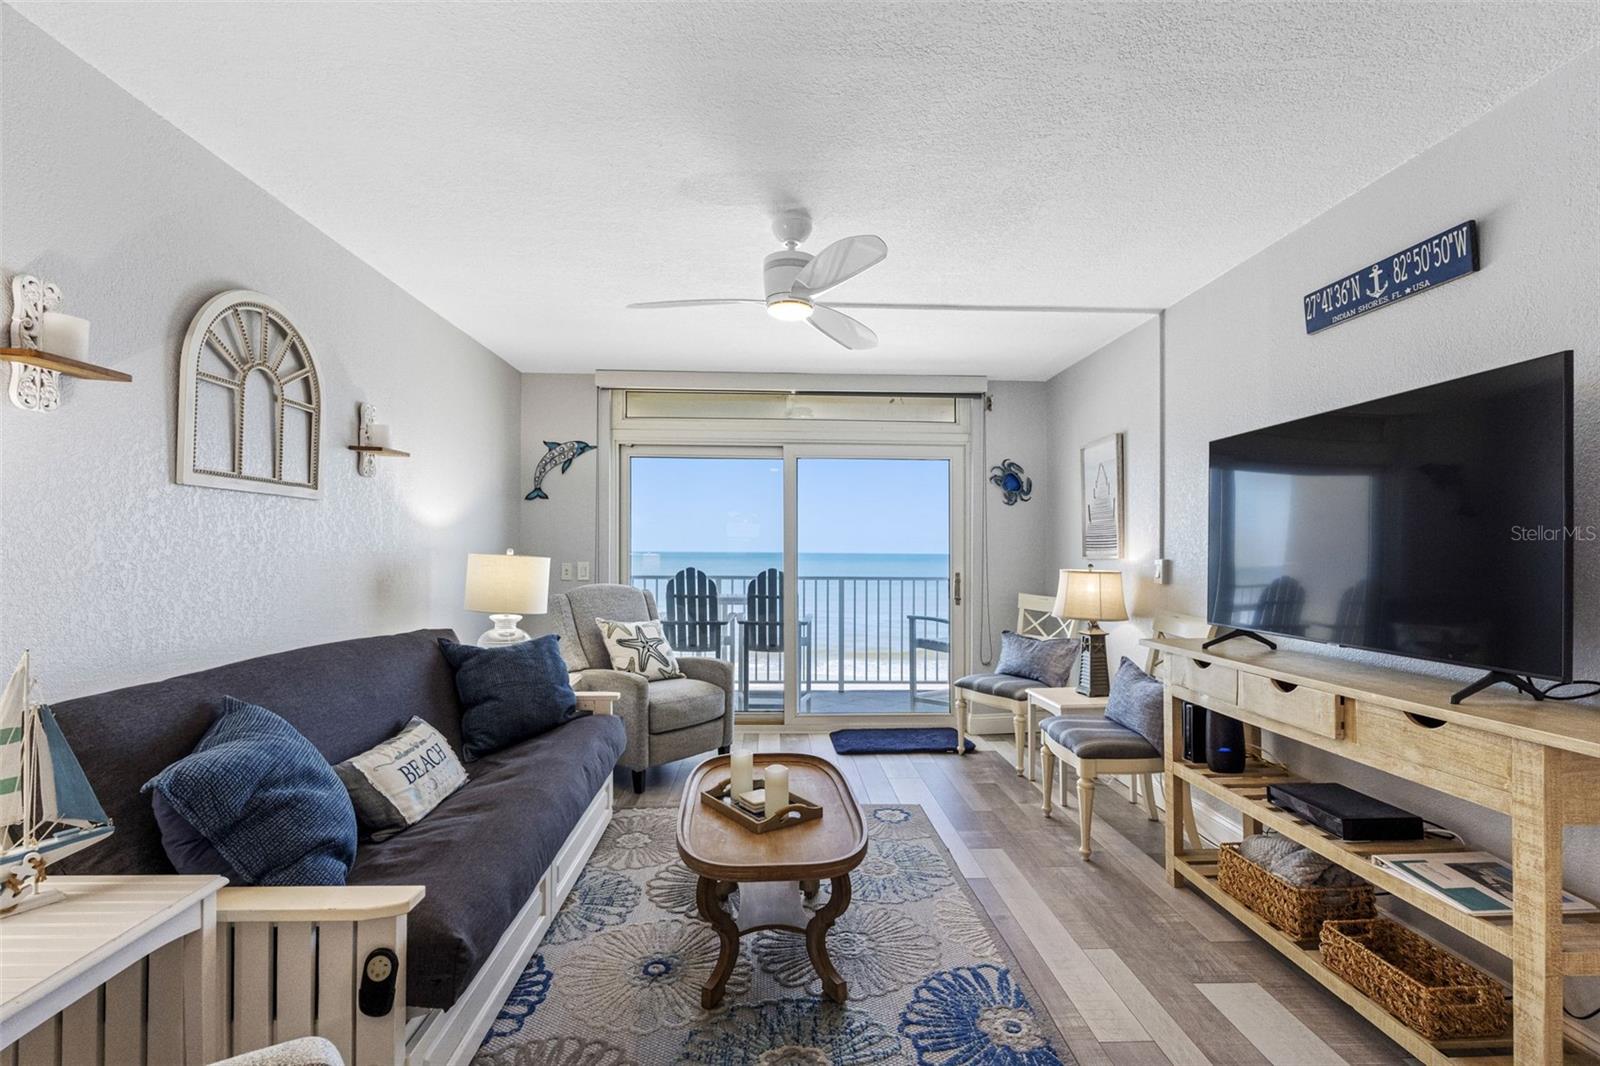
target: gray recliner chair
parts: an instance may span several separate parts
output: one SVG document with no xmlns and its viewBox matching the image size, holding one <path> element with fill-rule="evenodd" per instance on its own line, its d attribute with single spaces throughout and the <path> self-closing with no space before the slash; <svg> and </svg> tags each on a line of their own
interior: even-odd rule
<svg viewBox="0 0 1600 1066">
<path fill-rule="evenodd" d="M 614 711 L 627 725 L 627 746 L 619 762 L 631 770 L 634 792 L 643 792 L 646 769 L 715 749 L 727 753 L 733 736 L 733 665 L 718 659 L 682 656 L 677 660 L 685 677 L 647 682 L 642 676 L 611 669 L 609 655 L 596 619 L 632 622 L 659 619 L 653 594 L 630 585 L 594 584 L 551 596 L 551 607 L 561 639 L 561 651 L 570 670 L 578 676 L 574 686 L 580 690 L 621 692 Z"/>
</svg>

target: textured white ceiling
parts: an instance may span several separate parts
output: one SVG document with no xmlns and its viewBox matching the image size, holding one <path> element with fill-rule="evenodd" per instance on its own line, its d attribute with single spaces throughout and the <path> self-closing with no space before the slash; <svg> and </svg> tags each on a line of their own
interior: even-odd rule
<svg viewBox="0 0 1600 1066">
<path fill-rule="evenodd" d="M 873 352 L 847 353 L 805 325 L 773 323 L 754 307 L 625 312 L 628 301 L 757 295 L 773 209 L 804 205 L 817 221 L 810 250 L 847 233 L 876 232 L 889 242 L 889 260 L 836 291 L 839 300 L 1152 306 L 1171 304 L 1600 40 L 1595 4 L 1297 3 L 1257 4 L 702 4 L 15 3 L 20 11 L 151 107 L 436 310 L 523 370 L 657 369 L 984 373 L 996 378 L 1044 379 L 1140 321 L 1131 317 L 860 311 L 883 342 Z M 1417 219 L 1417 236 L 1455 219 Z"/>
</svg>

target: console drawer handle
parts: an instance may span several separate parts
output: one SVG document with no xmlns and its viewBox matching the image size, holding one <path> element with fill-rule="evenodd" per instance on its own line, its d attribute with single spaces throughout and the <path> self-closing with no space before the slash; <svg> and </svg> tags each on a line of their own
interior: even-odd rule
<svg viewBox="0 0 1600 1066">
<path fill-rule="evenodd" d="M 1299 687 L 1298 684 L 1285 682 L 1275 678 L 1269 679 L 1272 685 L 1278 690 L 1286 694 L 1294 692 Z"/>
</svg>

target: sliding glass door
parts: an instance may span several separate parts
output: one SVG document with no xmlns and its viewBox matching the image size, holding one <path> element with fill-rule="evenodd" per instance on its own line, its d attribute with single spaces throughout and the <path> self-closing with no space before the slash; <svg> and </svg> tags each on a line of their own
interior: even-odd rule
<svg viewBox="0 0 1600 1066">
<path fill-rule="evenodd" d="M 804 657 L 798 706 L 801 714 L 896 714 L 948 711 L 954 573 L 952 547 L 952 476 L 956 463 L 948 457 L 804 453 L 795 459 L 798 621 Z"/>
<path fill-rule="evenodd" d="M 671 644 L 680 654 L 714 656 L 733 664 L 736 710 L 746 721 L 792 721 L 811 716 L 870 718 L 947 715 L 964 633 L 960 592 L 963 450 L 948 447 L 795 445 L 771 448 L 638 447 L 620 449 L 622 579 L 653 592 Z"/>
<path fill-rule="evenodd" d="M 781 577 L 784 559 L 784 464 L 781 450 L 731 451 L 686 448 L 667 454 L 627 448 L 623 469 L 624 499 L 627 503 L 625 579 L 653 593 L 670 644 L 677 653 L 718 658 L 735 664 L 736 712 L 761 711 L 781 716 L 784 705 L 784 661 L 782 642 L 770 622 L 781 604 Z"/>
</svg>

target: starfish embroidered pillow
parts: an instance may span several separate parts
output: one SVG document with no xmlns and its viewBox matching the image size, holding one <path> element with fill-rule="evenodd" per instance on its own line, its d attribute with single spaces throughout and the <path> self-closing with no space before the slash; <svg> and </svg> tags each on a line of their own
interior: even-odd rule
<svg viewBox="0 0 1600 1066">
<path fill-rule="evenodd" d="M 596 619 L 606 644 L 613 670 L 642 675 L 648 682 L 683 677 L 675 654 L 664 634 L 661 623 L 656 620 L 630 622 Z"/>
</svg>

